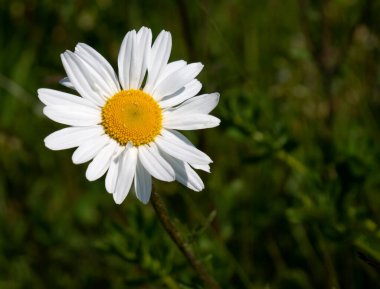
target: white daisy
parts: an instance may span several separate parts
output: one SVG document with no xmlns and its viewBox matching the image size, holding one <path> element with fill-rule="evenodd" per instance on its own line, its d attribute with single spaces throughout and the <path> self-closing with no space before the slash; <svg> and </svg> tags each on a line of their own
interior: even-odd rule
<svg viewBox="0 0 380 289">
<path fill-rule="evenodd" d="M 53 151 L 78 147 L 71 158 L 76 165 L 92 160 L 87 169 L 86 176 L 89 181 L 94 181 L 106 174 L 105 183 L 106 190 L 113 195 L 116 204 L 121 204 L 128 194 L 133 184 L 137 198 L 144 203 L 149 202 L 152 186 L 152 176 L 157 179 L 169 182 L 176 180 L 193 190 L 198 191 L 204 189 L 204 184 L 194 169 L 199 169 L 209 172 L 211 160 L 206 154 L 194 147 L 188 139 L 176 130 L 193 130 L 219 126 L 220 120 L 208 114 L 215 108 L 219 100 L 219 93 L 198 95 L 202 85 L 196 78 L 204 66 L 200 63 L 188 64 L 182 60 L 168 63 L 172 44 L 170 32 L 162 31 L 152 45 L 152 35 L 150 29 L 143 27 L 138 32 L 134 30 L 127 33 L 122 43 L 118 58 L 118 76 L 114 71 L 110 64 L 96 51 L 88 45 L 79 43 L 74 52 L 68 51 L 64 52 L 61 57 L 67 76 L 60 82 L 65 86 L 75 89 L 80 96 L 50 89 L 38 89 L 38 97 L 46 105 L 43 111 L 46 116 L 55 121 L 69 126 L 53 133 L 45 138 L 45 145 Z"/>
</svg>

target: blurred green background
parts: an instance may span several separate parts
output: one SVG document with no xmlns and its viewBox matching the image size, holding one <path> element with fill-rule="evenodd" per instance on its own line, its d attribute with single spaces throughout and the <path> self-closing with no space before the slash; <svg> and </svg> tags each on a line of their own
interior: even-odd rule
<svg viewBox="0 0 380 289">
<path fill-rule="evenodd" d="M 380 20 L 380 1 L 361 0 L 220 0 L 60 1 L 46 0 L 0 1 L 0 288 L 204 288 L 197 276 L 162 228 L 151 205 L 143 206 L 132 193 L 121 206 L 115 205 L 111 196 L 105 192 L 104 179 L 91 183 L 85 180 L 86 165 L 75 166 L 71 161 L 72 150 L 53 152 L 44 147 L 43 138 L 63 126 L 44 118 L 36 90 L 41 87 L 63 89 L 56 82 L 65 75 L 58 55 L 67 49 L 73 50 L 77 42 L 85 42 L 98 50 L 116 67 L 119 46 L 126 32 L 144 26 L 151 27 L 155 38 L 162 29 L 171 31 L 173 39 L 172 60 L 200 61 L 206 65 L 200 76 L 204 92 L 221 92 L 220 104 L 214 112 L 223 122 L 217 129 L 187 133 L 195 144 L 211 156 L 214 161 L 211 174 L 201 173 L 207 189 L 197 194 L 176 183 L 155 183 L 180 231 L 223 288 L 334 288 L 339 289 L 380 288 Z"/>
</svg>

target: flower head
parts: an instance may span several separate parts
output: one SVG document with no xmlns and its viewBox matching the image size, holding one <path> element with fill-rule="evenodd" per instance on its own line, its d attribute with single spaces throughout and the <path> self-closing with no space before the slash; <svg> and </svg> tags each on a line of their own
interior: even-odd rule
<svg viewBox="0 0 380 289">
<path fill-rule="evenodd" d="M 55 121 L 69 126 L 53 133 L 45 138 L 45 144 L 49 149 L 59 150 L 77 147 L 71 158 L 76 165 L 92 160 L 86 171 L 87 180 L 93 181 L 106 174 L 105 183 L 106 190 L 113 195 L 115 202 L 119 204 L 126 198 L 133 184 L 138 199 L 144 203 L 149 202 L 152 186 L 152 176 L 157 179 L 170 182 L 176 180 L 193 190 L 198 191 L 204 189 L 204 184 L 194 169 L 199 169 L 209 172 L 211 160 L 206 154 L 194 147 L 190 141 L 176 130 L 191 130 L 215 127 L 219 125 L 219 119 L 208 114 L 215 108 L 219 100 L 219 93 L 198 95 L 202 85 L 196 78 L 204 66 L 200 63 L 188 64 L 182 60 L 168 63 L 172 45 L 170 32 L 162 31 L 152 45 L 152 35 L 150 29 L 143 27 L 138 32 L 134 30 L 127 33 L 122 43 L 118 57 L 118 76 L 110 64 L 97 51 L 82 42 L 77 45 L 74 52 L 68 51 L 64 52 L 61 57 L 67 76 L 60 83 L 73 89 L 81 96 L 50 89 L 38 89 L 38 97 L 46 105 L 43 111 L 46 116 Z"/>
</svg>

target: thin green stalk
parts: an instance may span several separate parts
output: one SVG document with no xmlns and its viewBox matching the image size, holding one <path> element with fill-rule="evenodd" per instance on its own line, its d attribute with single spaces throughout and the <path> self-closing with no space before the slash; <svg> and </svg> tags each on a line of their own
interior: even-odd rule
<svg viewBox="0 0 380 289">
<path fill-rule="evenodd" d="M 166 231 L 182 253 L 184 255 L 206 287 L 212 289 L 220 289 L 220 287 L 211 275 L 209 275 L 205 268 L 198 258 L 194 254 L 189 244 L 185 242 L 178 231 L 173 223 L 170 219 L 167 209 L 163 201 L 159 195 L 155 190 L 152 190 L 151 201 L 154 209 L 161 223 Z"/>
</svg>

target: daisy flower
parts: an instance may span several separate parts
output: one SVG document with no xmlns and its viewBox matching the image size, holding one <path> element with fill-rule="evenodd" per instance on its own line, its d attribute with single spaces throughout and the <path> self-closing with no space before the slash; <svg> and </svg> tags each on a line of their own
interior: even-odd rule
<svg viewBox="0 0 380 289">
<path fill-rule="evenodd" d="M 176 180 L 194 191 L 201 191 L 205 186 L 194 169 L 199 169 L 209 173 L 212 160 L 204 153 L 198 149 L 182 134 L 176 130 L 192 130 L 209 128 L 219 126 L 220 120 L 208 114 L 215 108 L 219 100 L 219 93 L 196 95 L 200 92 L 202 85 L 196 78 L 204 66 L 200 63 L 188 64 L 182 60 L 168 63 L 172 45 L 171 34 L 165 30 L 161 32 L 152 45 L 152 34 L 150 29 L 143 27 L 138 32 L 134 30 L 127 33 L 122 43 L 118 57 L 118 74 L 116 74 L 109 62 L 90 46 L 82 43 L 77 44 L 74 52 L 67 51 L 60 55 L 67 75 L 61 82 L 64 86 L 74 89 L 79 95 L 43 88 L 38 90 L 39 99 L 46 105 L 43 110 L 44 114 L 52 120 L 69 126 L 47 136 L 44 141 L 47 148 L 55 151 L 77 147 L 72 156 L 73 163 L 80 164 L 91 160 L 86 172 L 86 178 L 90 181 L 97 180 L 105 174 L 105 189 L 113 195 L 114 201 L 118 204 L 122 203 L 133 186 L 138 199 L 144 203 L 149 201 L 152 188 L 152 177 L 162 181 L 170 182 Z"/>
</svg>

